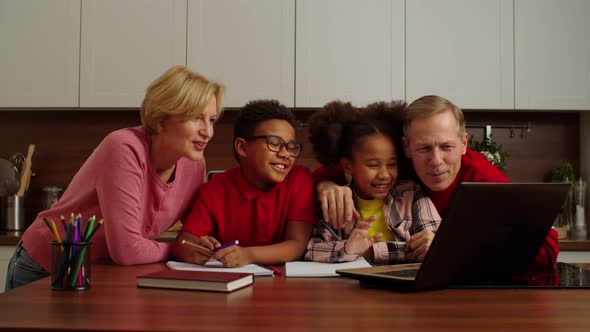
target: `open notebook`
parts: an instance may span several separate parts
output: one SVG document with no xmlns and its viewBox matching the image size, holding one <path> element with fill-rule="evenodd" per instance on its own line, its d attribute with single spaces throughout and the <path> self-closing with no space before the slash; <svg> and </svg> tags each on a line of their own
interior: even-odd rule
<svg viewBox="0 0 590 332">
<path fill-rule="evenodd" d="M 333 263 L 327 263 L 303 261 L 299 261 L 287 262 L 285 265 L 286 277 L 335 277 L 340 276 L 336 273 L 336 269 L 343 269 L 358 268 L 371 267 L 371 264 L 366 261 L 363 257 L 360 257 L 356 260 L 351 262 Z"/>
<path fill-rule="evenodd" d="M 196 271 L 225 272 L 251 273 L 257 276 L 273 276 L 273 271 L 264 267 L 258 265 L 252 264 L 237 268 L 231 268 L 223 267 L 222 263 L 216 260 L 209 260 L 205 265 L 201 265 L 189 263 L 172 261 L 168 261 L 166 264 L 169 268 L 175 270 Z"/>
</svg>

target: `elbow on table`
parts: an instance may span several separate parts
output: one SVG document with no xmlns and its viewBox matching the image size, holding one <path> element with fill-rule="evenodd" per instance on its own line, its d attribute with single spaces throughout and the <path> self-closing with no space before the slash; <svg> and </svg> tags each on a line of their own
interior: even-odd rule
<svg viewBox="0 0 590 332">
<path fill-rule="evenodd" d="M 120 265 L 131 265 L 140 264 L 134 256 L 124 252 L 118 252 L 120 253 L 111 254 L 111 258 L 114 263 Z"/>
<path fill-rule="evenodd" d="M 130 249 L 128 250 L 120 250 L 111 254 L 111 258 L 113 262 L 119 265 L 127 265 L 146 264 L 161 261 L 168 256 L 168 251 L 167 249 L 162 258 L 160 258 L 160 254 L 148 255 L 143 251 L 139 250 Z"/>
<path fill-rule="evenodd" d="M 166 260 L 169 254 L 170 247 L 171 243 L 167 242 L 160 242 L 143 238 L 131 236 L 127 238 L 115 238 L 110 241 L 107 237 L 107 248 L 109 257 L 112 262 L 118 265 L 129 265 L 146 264 L 160 262 Z"/>
</svg>

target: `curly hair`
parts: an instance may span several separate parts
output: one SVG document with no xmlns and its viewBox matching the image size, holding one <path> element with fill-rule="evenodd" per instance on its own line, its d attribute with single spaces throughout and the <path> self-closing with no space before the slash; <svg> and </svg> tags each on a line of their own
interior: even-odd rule
<svg viewBox="0 0 590 332">
<path fill-rule="evenodd" d="M 396 148 L 400 177 L 412 177 L 413 171 L 411 166 L 403 151 L 403 123 L 407 104 L 403 101 L 377 102 L 370 104 L 365 108 L 355 108 L 349 102 L 334 101 L 327 104 L 319 111 L 310 117 L 310 134 L 309 139 L 312 145 L 315 158 L 324 165 L 331 167 L 339 164 L 341 158 L 352 159 L 352 154 L 358 143 L 365 137 L 377 134 L 381 134 L 391 138 Z"/>
<path fill-rule="evenodd" d="M 324 165 L 329 166 L 334 166 L 338 164 L 342 154 L 342 138 L 349 129 L 352 124 L 359 121 L 360 114 L 360 110 L 354 107 L 350 102 L 332 101 L 324 106 L 322 109 L 314 113 L 308 120 L 310 124 L 309 135 L 309 140 L 312 145 L 315 158 Z"/>
<path fill-rule="evenodd" d="M 411 161 L 405 155 L 403 148 L 404 123 L 407 110 L 407 104 L 402 101 L 391 101 L 389 102 L 375 102 L 367 106 L 367 117 L 372 120 L 368 121 L 374 124 L 379 133 L 386 135 L 392 139 L 396 150 L 396 155 L 398 163 L 398 177 L 407 179 L 416 177 Z"/>
<path fill-rule="evenodd" d="M 299 124 L 291 110 L 281 104 L 276 100 L 268 100 L 257 100 L 251 101 L 241 108 L 240 112 L 234 124 L 234 135 L 233 139 L 234 143 L 237 138 L 249 139 L 254 136 L 257 126 L 262 123 L 271 120 L 277 119 L 287 121 L 296 131 L 299 127 Z M 239 159 L 236 151 L 234 151 L 235 158 L 239 161 Z"/>
</svg>

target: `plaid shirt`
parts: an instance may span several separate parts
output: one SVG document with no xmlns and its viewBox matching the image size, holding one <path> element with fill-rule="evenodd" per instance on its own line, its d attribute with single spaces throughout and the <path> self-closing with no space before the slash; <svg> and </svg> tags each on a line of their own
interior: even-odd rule
<svg viewBox="0 0 590 332">
<path fill-rule="evenodd" d="M 441 222 L 441 218 L 432 202 L 418 184 L 412 181 L 401 180 L 397 182 L 386 197 L 384 202 L 383 215 L 388 227 L 395 239 L 394 241 L 380 242 L 373 243 L 374 261 L 377 264 L 398 263 L 405 262 L 406 242 L 412 235 L 424 230 L 436 231 Z M 350 223 L 343 228 L 340 235 L 321 219 L 315 226 L 305 254 L 305 260 L 324 262 L 340 262 L 356 260 L 357 255 L 347 255 L 344 250 L 346 240 L 356 225 L 356 223 Z M 335 235 L 341 237 L 340 241 Z"/>
</svg>

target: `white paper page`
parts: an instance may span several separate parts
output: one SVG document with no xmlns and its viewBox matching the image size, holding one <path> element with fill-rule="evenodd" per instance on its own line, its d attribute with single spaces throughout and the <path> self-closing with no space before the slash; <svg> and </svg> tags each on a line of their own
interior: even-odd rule
<svg viewBox="0 0 590 332">
<path fill-rule="evenodd" d="M 222 263 L 216 260 L 212 260 L 203 265 L 181 262 L 169 261 L 166 263 L 167 267 L 174 270 L 197 271 L 224 272 L 233 272 L 248 273 L 252 273 L 256 276 L 273 276 L 273 271 L 258 265 L 252 264 L 237 268 L 229 268 L 223 267 Z"/>
<path fill-rule="evenodd" d="M 299 261 L 287 262 L 285 265 L 286 277 L 327 277 L 340 276 L 334 271 L 340 269 L 371 267 L 371 264 L 366 261 L 363 257 L 360 257 L 356 260 L 351 262 L 333 263 L 326 263 L 303 261 Z"/>
</svg>

